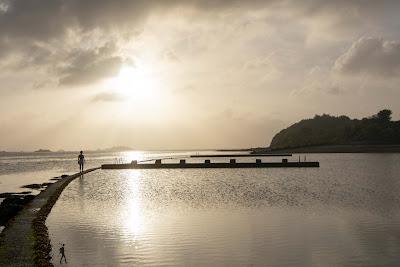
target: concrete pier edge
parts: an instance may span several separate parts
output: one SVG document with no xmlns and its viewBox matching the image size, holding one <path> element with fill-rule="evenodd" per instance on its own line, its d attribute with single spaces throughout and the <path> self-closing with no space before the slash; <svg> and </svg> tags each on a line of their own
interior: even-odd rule
<svg viewBox="0 0 400 267">
<path fill-rule="evenodd" d="M 33 199 L 25 208 L 16 215 L 3 231 L 0 236 L 0 266 L 52 266 L 50 253 L 51 251 L 51 246 L 47 227 L 45 223 L 48 215 L 65 187 L 72 181 L 83 174 L 91 172 L 101 168 L 99 167 L 86 170 L 82 173 L 77 173 L 69 176 L 50 185 Z"/>
</svg>

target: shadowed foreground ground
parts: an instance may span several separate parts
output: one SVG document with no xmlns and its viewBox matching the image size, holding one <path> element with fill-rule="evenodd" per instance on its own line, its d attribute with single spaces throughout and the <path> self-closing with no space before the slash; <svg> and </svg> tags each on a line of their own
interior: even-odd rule
<svg viewBox="0 0 400 267">
<path fill-rule="evenodd" d="M 78 173 L 67 177 L 50 185 L 30 202 L 9 224 L 3 231 L 0 236 L 0 266 L 35 266 L 34 259 L 35 250 L 34 248 L 35 242 L 34 238 L 35 234 L 31 223 L 39 216 L 40 212 L 43 208 L 51 209 L 54 203 L 49 203 L 58 198 L 53 196 L 59 194 L 60 194 L 63 188 L 71 181 L 80 176 L 80 173 Z M 84 174 L 95 170 L 99 168 L 95 168 L 84 171 Z M 48 215 L 44 212 L 46 217 Z"/>
</svg>

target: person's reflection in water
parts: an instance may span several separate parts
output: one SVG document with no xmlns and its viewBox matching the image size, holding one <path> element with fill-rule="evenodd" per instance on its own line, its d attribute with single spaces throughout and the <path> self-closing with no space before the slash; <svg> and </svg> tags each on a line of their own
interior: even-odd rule
<svg viewBox="0 0 400 267">
<path fill-rule="evenodd" d="M 84 177 L 83 173 L 82 173 L 79 180 L 78 195 L 78 199 L 80 207 L 80 211 L 83 212 L 85 212 L 85 186 L 84 188 L 85 182 Z"/>
<path fill-rule="evenodd" d="M 62 263 L 62 259 L 64 258 L 66 264 L 67 262 L 65 254 L 65 244 L 62 244 L 62 247 L 60 247 L 59 252 L 60 255 L 61 253 L 60 264 Z"/>
</svg>

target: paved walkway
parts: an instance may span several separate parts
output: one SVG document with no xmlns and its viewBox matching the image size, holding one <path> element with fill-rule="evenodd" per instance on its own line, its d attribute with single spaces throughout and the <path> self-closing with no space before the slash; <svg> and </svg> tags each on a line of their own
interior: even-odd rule
<svg viewBox="0 0 400 267">
<path fill-rule="evenodd" d="M 32 222 L 39 210 L 46 204 L 49 199 L 57 190 L 61 186 L 72 181 L 74 179 L 80 176 L 80 173 L 78 173 L 67 177 L 52 184 L 34 198 L 13 220 L 8 227 L 4 229 L 0 236 L 0 266 L 11 266 L 15 267 L 30 266 L 34 266 L 33 257 L 33 247 L 34 243 L 33 236 Z M 94 169 L 89 169 L 83 172 L 84 174 L 98 169 L 100 168 L 92 168 Z"/>
</svg>

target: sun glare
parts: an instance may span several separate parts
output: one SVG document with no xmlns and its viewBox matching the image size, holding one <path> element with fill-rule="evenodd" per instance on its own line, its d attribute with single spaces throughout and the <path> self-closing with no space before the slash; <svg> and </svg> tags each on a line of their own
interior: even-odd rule
<svg viewBox="0 0 400 267">
<path fill-rule="evenodd" d="M 141 67 L 133 67 L 123 66 L 117 76 L 112 79 L 112 86 L 115 91 L 130 100 L 143 101 L 148 101 L 151 99 L 153 99 L 157 89 L 157 78 L 153 74 L 149 68 Z"/>
<path fill-rule="evenodd" d="M 117 112 L 118 116 L 113 120 L 126 121 L 131 121 L 133 114 L 137 121 L 142 120 L 147 123 L 151 121 L 160 121 L 160 117 L 165 116 L 171 108 L 171 96 L 166 92 L 167 88 L 167 81 L 160 70 L 157 66 L 146 62 L 139 62 L 134 66 L 125 65 L 121 68 L 116 76 L 103 82 L 102 87 L 103 91 L 116 97 L 120 101 L 108 102 L 108 111 Z"/>
<path fill-rule="evenodd" d="M 125 235 L 135 238 L 143 232 L 145 225 L 143 213 L 143 209 L 141 204 L 140 191 L 140 186 L 141 172 L 138 170 L 132 170 L 123 174 L 127 185 L 126 189 L 129 193 L 130 197 L 126 200 L 127 202 L 125 207 L 121 214 L 121 219 L 122 219 L 125 231 Z"/>
</svg>

